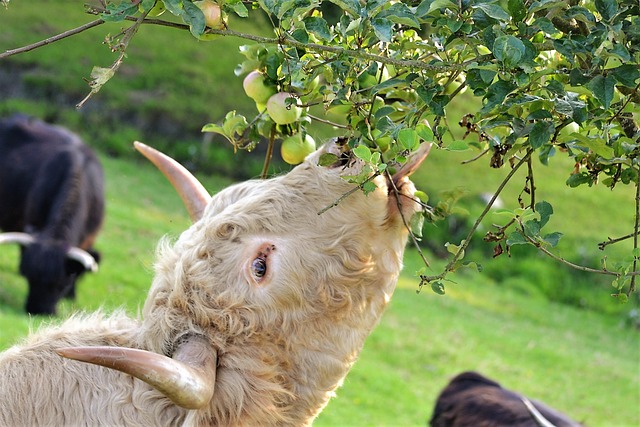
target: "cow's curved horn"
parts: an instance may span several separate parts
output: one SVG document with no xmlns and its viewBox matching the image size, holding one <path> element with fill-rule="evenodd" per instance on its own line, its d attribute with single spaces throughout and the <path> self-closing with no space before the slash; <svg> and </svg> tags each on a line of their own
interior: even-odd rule
<svg viewBox="0 0 640 427">
<path fill-rule="evenodd" d="M 174 187 L 180 196 L 191 218 L 194 222 L 201 218 L 205 208 L 211 199 L 210 195 L 201 183 L 185 168 L 169 156 L 140 142 L 136 141 L 134 143 L 135 148 L 155 165 L 166 177 Z"/>
<path fill-rule="evenodd" d="M 20 232 L 8 232 L 4 233 L 0 233 L 0 244 L 16 243 L 22 245 L 29 245 L 36 241 L 34 237 L 26 233 Z"/>
<path fill-rule="evenodd" d="M 158 390 L 177 405 L 189 409 L 199 409 L 208 404 L 213 395 L 216 375 L 217 353 L 206 339 L 200 337 L 192 337 L 179 346 L 174 354 L 174 358 L 143 350 L 118 347 L 71 347 L 58 349 L 57 353 L 67 358 L 103 366 L 129 374 L 145 382 Z"/>
<path fill-rule="evenodd" d="M 89 253 L 82 249 L 75 247 L 71 247 L 67 252 L 67 257 L 71 259 L 75 260 L 81 263 L 85 268 L 85 269 L 94 273 L 98 271 L 98 264 L 93 256 Z"/>
</svg>

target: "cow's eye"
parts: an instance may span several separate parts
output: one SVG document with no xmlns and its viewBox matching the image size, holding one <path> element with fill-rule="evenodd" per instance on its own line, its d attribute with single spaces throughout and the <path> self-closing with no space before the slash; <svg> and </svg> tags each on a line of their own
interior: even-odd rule
<svg viewBox="0 0 640 427">
<path fill-rule="evenodd" d="M 254 259 L 251 266 L 251 271 L 254 277 L 259 280 L 263 278 L 266 274 L 267 270 L 267 265 L 266 258 L 262 257 L 257 257 L 259 258 Z"/>
</svg>

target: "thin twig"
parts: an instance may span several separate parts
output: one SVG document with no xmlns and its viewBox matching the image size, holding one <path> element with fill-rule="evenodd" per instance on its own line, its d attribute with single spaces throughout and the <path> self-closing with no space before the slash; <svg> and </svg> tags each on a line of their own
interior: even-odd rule
<svg viewBox="0 0 640 427">
<path fill-rule="evenodd" d="M 361 190 L 364 184 L 371 181 L 381 174 L 377 172 L 368 178 L 362 183 L 343 194 L 337 199 L 332 203 L 319 211 L 317 215 L 320 215 L 335 207 L 346 198 L 357 191 Z"/>
<path fill-rule="evenodd" d="M 399 192 L 396 186 L 394 181 L 387 170 L 385 172 L 387 176 L 388 181 L 391 185 L 396 199 L 396 203 L 404 226 L 408 231 L 413 244 L 416 248 L 418 253 L 426 267 L 430 268 L 431 266 L 422 251 L 418 241 L 404 215 L 402 209 L 402 204 L 400 200 L 400 196 L 408 197 Z"/>
<path fill-rule="evenodd" d="M 528 242 L 547 255 L 553 259 L 566 265 L 574 269 L 585 272 L 592 273 L 607 275 L 618 276 L 622 276 L 623 274 L 619 272 L 602 269 L 596 269 L 576 264 L 561 257 L 553 253 L 547 249 L 539 242 L 528 236 L 527 236 L 525 232 L 521 233 Z M 624 274 L 624 276 L 631 276 L 633 281 L 634 276 L 640 275 L 640 271 L 635 271 L 634 267 L 634 271 L 629 273 Z"/>
<path fill-rule="evenodd" d="M 81 26 L 64 32 L 41 41 L 22 47 L 6 51 L 0 54 L 0 60 L 10 56 L 30 51 L 77 34 L 105 23 L 105 21 L 101 19 L 97 19 Z"/>
<path fill-rule="evenodd" d="M 261 179 L 266 179 L 268 175 L 268 171 L 273 152 L 274 144 L 275 146 L 276 126 L 272 126 L 271 132 L 263 166 L 261 174 Z"/>
<path fill-rule="evenodd" d="M 601 250 L 604 250 L 606 246 L 620 242 L 628 239 L 633 237 L 638 234 L 636 233 L 638 232 L 634 233 L 631 233 L 621 237 L 613 239 L 609 238 L 608 239 L 607 241 L 599 243 L 597 247 Z"/>
<path fill-rule="evenodd" d="M 212 34 L 224 36 L 231 36 L 264 44 L 288 45 L 300 49 L 344 55 L 371 61 L 376 61 L 385 64 L 391 64 L 399 67 L 412 68 L 424 70 L 440 71 L 463 70 L 466 68 L 461 64 L 451 64 L 433 65 L 423 61 L 415 60 L 402 60 L 379 55 L 372 54 L 361 50 L 347 49 L 335 46 L 330 46 L 313 43 L 302 43 L 292 38 L 283 36 L 281 37 L 272 38 L 243 33 L 228 29 L 220 30 L 208 28 L 204 34 Z M 148 24 L 166 26 L 186 30 L 190 30 L 187 25 L 165 21 L 160 19 L 150 19 L 144 18 L 143 23 Z M 105 11 L 98 7 L 92 7 L 89 13 L 98 14 Z M 126 16 L 124 20 L 136 21 L 136 17 Z"/>
<path fill-rule="evenodd" d="M 345 129 L 349 129 L 349 126 L 343 125 L 329 121 L 330 120 L 323 119 L 313 115 L 307 113 L 307 116 L 313 120 L 318 122 L 321 123 L 325 124 L 338 128 Z"/>
<path fill-rule="evenodd" d="M 471 163 L 478 160 L 480 158 L 486 154 L 492 149 L 490 148 L 488 148 L 484 150 L 476 156 L 470 159 L 462 161 L 461 164 L 463 164 L 463 165 Z"/>
<path fill-rule="evenodd" d="M 150 10 L 148 10 L 135 20 L 135 23 L 125 30 L 121 40 L 118 44 L 118 49 L 120 52 L 119 56 L 109 68 L 113 74 L 115 74 L 123 62 L 126 55 L 126 50 L 130 42 L 137 32 Z M 79 109 L 96 93 L 100 90 L 104 82 L 102 83 L 93 85 L 88 95 L 75 106 Z"/>
<path fill-rule="evenodd" d="M 530 186 L 530 207 L 535 211 L 536 198 L 535 197 L 535 185 L 532 161 L 531 157 L 529 157 L 527 161 L 528 169 L 528 173 L 527 178 L 529 182 Z"/>
<path fill-rule="evenodd" d="M 640 169 L 638 169 L 637 176 L 636 186 L 635 207 L 635 222 L 634 226 L 633 247 L 634 251 L 633 270 L 635 272 L 637 272 L 638 260 L 637 252 L 638 246 L 638 235 L 640 227 Z M 635 290 L 636 286 L 636 277 L 635 275 L 631 277 L 630 285 L 626 296 L 630 296 Z"/>
<path fill-rule="evenodd" d="M 531 156 L 533 149 L 529 148 L 524 157 L 513 167 L 509 173 L 501 183 L 496 191 L 480 215 L 476 220 L 466 237 L 462 242 L 460 246 L 448 264 L 444 267 L 443 272 L 435 276 L 421 276 L 421 280 L 424 282 L 430 282 L 436 280 L 441 280 L 445 278 L 447 274 L 454 270 L 455 265 L 458 261 L 468 246 L 481 222 L 489 212 L 495 201 L 511 179 L 519 169 L 527 160 Z"/>
</svg>

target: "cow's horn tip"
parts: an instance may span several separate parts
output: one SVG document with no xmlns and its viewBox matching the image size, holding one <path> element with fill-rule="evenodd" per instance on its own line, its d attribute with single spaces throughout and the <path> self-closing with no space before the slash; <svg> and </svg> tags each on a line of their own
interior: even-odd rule
<svg viewBox="0 0 640 427">
<path fill-rule="evenodd" d="M 149 146 L 137 140 L 133 142 L 134 147 L 138 150 L 140 151 L 141 149 L 143 150 L 147 148 L 149 148 Z"/>
</svg>

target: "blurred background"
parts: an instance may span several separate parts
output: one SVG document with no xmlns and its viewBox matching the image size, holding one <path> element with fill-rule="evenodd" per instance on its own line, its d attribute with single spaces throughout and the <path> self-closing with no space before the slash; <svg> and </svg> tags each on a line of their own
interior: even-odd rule
<svg viewBox="0 0 640 427">
<path fill-rule="evenodd" d="M 513 247 L 511 253 L 494 258 L 494 246 L 481 240 L 484 234 L 503 220 L 497 212 L 485 219 L 464 258 L 482 265 L 481 273 L 469 268 L 452 275 L 442 297 L 425 288 L 419 292 L 415 273 L 423 266 L 415 248 L 409 247 L 398 291 L 380 326 L 369 339 L 358 363 L 316 424 L 328 426 L 402 426 L 425 425 L 439 390 L 456 374 L 470 368 L 555 407 L 592 426 L 640 426 L 640 318 L 637 294 L 625 305 L 609 297 L 612 279 L 571 269 L 526 246 Z M 238 48 L 249 41 L 224 36 L 210 42 L 196 41 L 188 32 L 151 25 L 143 26 L 131 43 L 119 72 L 79 110 L 75 106 L 90 92 L 87 83 L 93 66 L 108 67 L 117 57 L 103 41 L 130 23 L 104 24 L 48 46 L 0 60 L 0 117 L 21 112 L 70 128 L 96 150 L 105 168 L 107 187 L 106 223 L 96 245 L 104 253 L 100 272 L 79 282 L 76 302 L 62 302 L 57 319 L 30 318 L 22 310 L 28 286 L 17 270 L 19 248 L 0 246 L 0 349 L 7 348 L 42 322 L 55 322 L 76 310 L 112 310 L 121 306 L 134 316 L 144 300 L 151 279 L 155 244 L 164 234 L 174 238 L 190 224 L 180 202 L 162 176 L 135 153 L 131 142 L 137 139 L 167 152 L 194 172 L 213 193 L 231 182 L 258 176 L 263 165 L 265 143 L 252 152 L 233 152 L 233 147 L 220 136 L 200 133 L 203 124 L 221 121 L 229 110 L 251 117 L 256 114 L 254 102 L 243 93 L 241 77 L 233 71 L 243 59 Z M 537 198 L 552 203 L 555 212 L 548 227 L 564 234 L 556 253 L 578 264 L 599 268 L 603 257 L 630 254 L 630 241 L 598 250 L 597 243 L 627 234 L 632 230 L 634 189 L 618 187 L 613 191 L 600 187 L 570 189 L 565 183 L 574 165 L 559 156 L 547 166 L 536 165 Z M 430 195 L 429 204 L 450 210 L 448 219 L 425 225 L 421 247 L 437 275 L 447 259 L 446 243 L 459 244 L 508 170 L 488 168 L 488 159 L 461 165 L 476 154 L 434 151 L 414 178 L 417 187 Z M 85 13 L 81 3 L 73 0 L 11 0 L 8 9 L 0 9 L 0 52 L 34 43 L 97 19 Z M 455 124 L 481 104 L 470 96 L 447 107 L 447 121 L 457 139 L 466 131 Z M 270 35 L 268 20 L 254 12 L 249 20 L 232 19 L 230 27 L 239 32 Z M 499 201 L 513 210 L 525 184 L 524 174 L 505 190 Z M 314 124 L 310 133 L 320 142 L 340 133 L 328 125 Z M 290 168 L 275 153 L 270 173 L 286 172 Z"/>
</svg>

